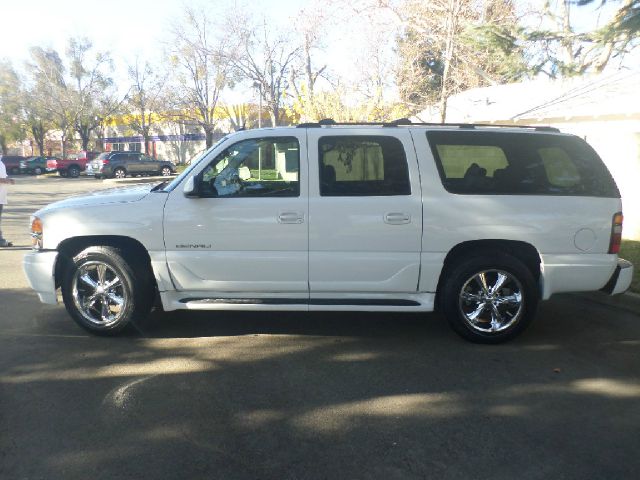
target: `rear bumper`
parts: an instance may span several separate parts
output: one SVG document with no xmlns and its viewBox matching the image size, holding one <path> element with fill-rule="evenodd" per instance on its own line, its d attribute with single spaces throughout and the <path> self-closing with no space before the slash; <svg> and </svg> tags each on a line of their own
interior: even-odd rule
<svg viewBox="0 0 640 480">
<path fill-rule="evenodd" d="M 57 297 L 55 283 L 55 268 L 58 252 L 56 251 L 32 251 L 24 255 L 23 262 L 23 269 L 30 285 L 37 293 L 41 302 L 48 304 L 57 304 Z"/>
<path fill-rule="evenodd" d="M 623 259 L 618 259 L 618 262 L 614 271 L 614 272 L 606 285 L 602 289 L 603 292 L 613 295 L 623 293 L 628 290 L 633 278 L 634 267 L 632 263 Z"/>
</svg>

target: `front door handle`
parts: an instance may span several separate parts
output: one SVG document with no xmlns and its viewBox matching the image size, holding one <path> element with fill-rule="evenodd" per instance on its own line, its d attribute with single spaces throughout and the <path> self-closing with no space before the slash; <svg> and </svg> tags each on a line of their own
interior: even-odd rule
<svg viewBox="0 0 640 480">
<path fill-rule="evenodd" d="M 300 224 L 304 222 L 304 213 L 298 212 L 283 212 L 278 215 L 278 222 L 285 224 Z"/>
<path fill-rule="evenodd" d="M 408 214 L 397 212 L 387 213 L 384 217 L 384 222 L 388 224 L 394 225 L 398 225 L 407 224 L 411 223 L 411 216 Z"/>
</svg>

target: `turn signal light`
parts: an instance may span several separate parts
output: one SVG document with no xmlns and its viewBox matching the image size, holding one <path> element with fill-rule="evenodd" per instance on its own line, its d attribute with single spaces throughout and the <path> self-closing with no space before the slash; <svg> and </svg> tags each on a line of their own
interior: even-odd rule
<svg viewBox="0 0 640 480">
<path fill-rule="evenodd" d="M 42 221 L 37 217 L 33 217 L 32 220 L 31 227 L 32 247 L 36 249 L 41 249 L 43 245 L 43 228 Z"/>
<path fill-rule="evenodd" d="M 610 239 L 609 254 L 619 254 L 622 238 L 623 215 L 622 212 L 617 212 L 613 217 L 611 235 Z"/>
</svg>

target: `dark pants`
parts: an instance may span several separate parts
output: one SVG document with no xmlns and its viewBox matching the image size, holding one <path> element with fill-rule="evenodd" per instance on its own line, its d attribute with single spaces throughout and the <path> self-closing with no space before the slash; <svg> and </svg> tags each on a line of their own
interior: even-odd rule
<svg viewBox="0 0 640 480">
<path fill-rule="evenodd" d="M 2 212 L 4 204 L 0 204 L 0 244 L 2 244 L 6 242 L 3 237 L 2 235 L 1 226 Z"/>
</svg>

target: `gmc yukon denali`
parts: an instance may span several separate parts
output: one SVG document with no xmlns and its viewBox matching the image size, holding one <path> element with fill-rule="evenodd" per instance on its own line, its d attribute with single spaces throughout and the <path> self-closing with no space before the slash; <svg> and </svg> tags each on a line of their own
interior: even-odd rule
<svg viewBox="0 0 640 480">
<path fill-rule="evenodd" d="M 146 185 L 66 199 L 48 206 L 33 214 L 31 227 L 34 249 L 23 258 L 26 275 L 43 303 L 57 303 L 59 290 L 70 316 L 82 327 L 97 334 L 113 335 L 148 315 L 157 298 L 164 310 L 252 310 L 442 312 L 454 330 L 469 341 L 498 343 L 519 335 L 534 318 L 537 304 L 560 292 L 603 291 L 614 295 L 625 291 L 630 285 L 634 266 L 618 257 L 622 227 L 621 198 L 614 181 L 596 152 L 583 140 L 548 127 L 507 127 L 459 124 L 440 125 L 412 124 L 405 119 L 384 124 L 338 124 L 330 120 L 290 127 L 241 131 L 224 137 L 175 179 L 154 186 Z"/>
</svg>

